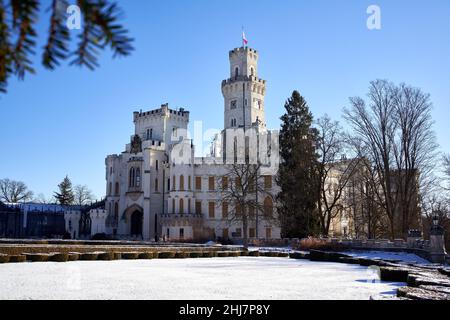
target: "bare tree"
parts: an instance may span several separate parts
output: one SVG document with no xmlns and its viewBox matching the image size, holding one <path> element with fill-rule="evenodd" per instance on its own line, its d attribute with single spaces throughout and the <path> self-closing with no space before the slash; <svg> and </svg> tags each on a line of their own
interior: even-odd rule
<svg viewBox="0 0 450 320">
<path fill-rule="evenodd" d="M 359 158 L 347 160 L 345 156 L 345 144 L 343 132 L 341 127 L 337 121 L 332 121 L 326 114 L 323 117 L 318 119 L 316 123 L 316 127 L 318 134 L 316 145 L 316 149 L 319 156 L 317 163 L 318 179 L 320 180 L 318 184 L 319 199 L 318 208 L 322 235 L 327 236 L 329 233 L 330 225 L 333 219 L 344 212 L 348 204 L 345 198 L 347 192 L 345 192 L 358 168 Z"/>
<path fill-rule="evenodd" d="M 445 179 L 447 183 L 447 186 L 444 188 L 448 191 L 450 191 L 450 155 L 444 155 L 443 159 L 444 171 Z"/>
<path fill-rule="evenodd" d="M 40 204 L 44 204 L 55 203 L 56 201 L 55 199 L 51 197 L 52 198 L 47 198 L 43 193 L 39 193 L 33 200 L 33 202 L 40 203 Z"/>
<path fill-rule="evenodd" d="M 4 202 L 11 203 L 17 203 L 26 201 L 31 200 L 33 196 L 33 192 L 29 190 L 24 182 L 7 179 L 0 179 L 0 200 Z"/>
<path fill-rule="evenodd" d="M 258 175 L 261 167 L 259 164 L 233 164 L 227 165 L 227 172 L 221 177 L 219 182 L 221 195 L 218 205 L 225 205 L 228 209 L 228 220 L 230 223 L 235 222 L 242 224 L 242 235 L 244 248 L 247 248 L 249 236 L 248 233 L 249 222 L 257 220 L 257 216 L 263 213 L 263 217 L 267 220 L 274 219 L 273 210 L 273 195 L 265 188 L 264 184 Z M 271 199 L 272 206 L 258 200 L 257 194 L 265 198 Z"/>
<path fill-rule="evenodd" d="M 93 195 L 91 190 L 85 185 L 76 185 L 74 188 L 73 193 L 74 191 L 74 196 L 75 204 L 80 205 L 85 205 L 93 201 L 95 197 Z"/>
<path fill-rule="evenodd" d="M 351 109 L 344 109 L 344 116 L 353 129 L 353 137 L 359 141 L 362 146 L 359 150 L 364 153 L 359 155 L 367 158 L 373 166 L 375 173 L 373 183 L 376 187 L 372 190 L 376 199 L 381 205 L 389 221 L 391 239 L 400 234 L 405 237 L 409 227 L 414 224 L 419 217 L 418 206 L 418 196 L 421 188 L 425 188 L 432 182 L 432 164 L 435 159 L 437 146 L 432 128 L 431 109 L 432 105 L 429 99 L 429 95 L 424 93 L 419 89 L 402 84 L 398 86 L 384 80 L 371 81 L 369 92 L 369 106 L 361 97 L 350 98 Z"/>
</svg>

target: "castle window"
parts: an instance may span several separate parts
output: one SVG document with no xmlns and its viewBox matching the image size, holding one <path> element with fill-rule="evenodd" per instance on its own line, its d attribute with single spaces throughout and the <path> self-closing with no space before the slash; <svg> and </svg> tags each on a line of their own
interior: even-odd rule
<svg viewBox="0 0 450 320">
<path fill-rule="evenodd" d="M 227 176 L 223 176 L 222 179 L 222 190 L 227 190 L 228 188 L 228 178 Z"/>
<path fill-rule="evenodd" d="M 264 176 L 264 185 L 265 189 L 271 189 L 272 187 L 272 176 L 268 175 Z"/>
<path fill-rule="evenodd" d="M 209 214 L 209 218 L 214 219 L 215 217 L 215 203 L 213 202 L 209 202 L 209 211 L 208 209 Z"/>
<path fill-rule="evenodd" d="M 108 194 L 111 195 L 112 195 L 112 182 L 110 182 L 109 185 L 109 189 Z"/>
<path fill-rule="evenodd" d="M 172 184 L 172 190 L 175 191 L 176 187 L 176 179 L 175 175 L 173 175 Z"/>
<path fill-rule="evenodd" d="M 249 237 L 251 238 L 255 238 L 255 228 L 249 228 Z"/>
<path fill-rule="evenodd" d="M 120 192 L 119 188 L 119 184 L 117 181 L 115 184 L 115 195 L 119 195 L 119 190 Z"/>
<path fill-rule="evenodd" d="M 254 70 L 252 66 L 250 69 L 250 72 L 251 76 L 254 76 Z"/>
<path fill-rule="evenodd" d="M 155 160 L 155 168 L 157 172 L 159 169 L 159 161 L 157 160 Z"/>
<path fill-rule="evenodd" d="M 236 100 L 232 100 L 230 104 L 230 109 L 236 109 L 237 105 L 237 101 Z"/>
<path fill-rule="evenodd" d="M 239 68 L 237 67 L 235 67 L 235 77 L 236 79 L 239 75 Z"/>
<path fill-rule="evenodd" d="M 267 239 L 272 238 L 272 229 L 270 228 L 266 228 L 266 237 Z"/>
<path fill-rule="evenodd" d="M 180 228 L 179 231 L 179 237 L 180 239 L 184 239 L 184 228 Z"/>
<path fill-rule="evenodd" d="M 188 190 L 191 190 L 191 176 L 188 176 Z"/>
<path fill-rule="evenodd" d="M 200 214 L 202 213 L 201 206 L 201 201 L 196 201 L 195 204 L 195 212 L 196 214 Z"/>
<path fill-rule="evenodd" d="M 180 175 L 180 180 L 179 189 L 180 191 L 184 191 L 184 176 L 182 175 Z"/>
<path fill-rule="evenodd" d="M 188 202 L 188 214 L 192 213 L 191 212 L 191 200 L 189 197 Z"/>
<path fill-rule="evenodd" d="M 222 204 L 222 217 L 223 219 L 227 219 L 228 217 L 228 203 L 224 202 Z"/>
<path fill-rule="evenodd" d="M 129 187 L 134 187 L 135 185 L 135 169 L 133 166 L 131 169 L 130 167 L 129 176 Z"/>
<path fill-rule="evenodd" d="M 215 177 L 211 176 L 208 181 L 209 183 L 209 191 L 214 191 L 215 189 L 215 183 L 214 178 Z"/>
<path fill-rule="evenodd" d="M 264 214 L 267 219 L 269 219 L 273 217 L 273 202 L 271 198 L 269 196 L 265 198 L 264 203 Z"/>
<path fill-rule="evenodd" d="M 185 200 L 181 199 L 179 201 L 179 212 L 180 214 L 184 214 L 184 201 Z"/>
<path fill-rule="evenodd" d="M 158 183 L 159 185 L 158 180 L 156 177 L 155 182 L 155 192 L 158 192 L 158 187 L 159 189 Z"/>
<path fill-rule="evenodd" d="M 175 207 L 175 198 L 172 198 L 172 212 L 175 213 L 176 212 Z"/>
<path fill-rule="evenodd" d="M 136 170 L 136 187 L 140 187 L 141 177 L 140 173 L 140 169 L 138 167 Z"/>
<path fill-rule="evenodd" d="M 117 223 L 119 214 L 119 206 L 118 202 L 115 202 L 114 211 L 114 217 L 115 223 Z"/>
<path fill-rule="evenodd" d="M 195 186 L 196 190 L 201 190 L 201 177 L 197 176 L 195 180 Z"/>
</svg>

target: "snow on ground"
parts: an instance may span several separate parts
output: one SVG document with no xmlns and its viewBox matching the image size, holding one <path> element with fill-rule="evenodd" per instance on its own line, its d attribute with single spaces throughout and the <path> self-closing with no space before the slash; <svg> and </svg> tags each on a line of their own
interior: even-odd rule
<svg viewBox="0 0 450 320">
<path fill-rule="evenodd" d="M 356 250 L 354 251 L 342 252 L 342 253 L 350 255 L 354 257 L 362 258 L 379 259 L 391 259 L 400 260 L 400 262 L 407 263 L 426 264 L 430 264 L 429 261 L 411 253 L 401 252 L 375 251 L 360 251 Z"/>
<path fill-rule="evenodd" d="M 260 257 L 224 258 L 131 260 L 105 261 L 81 261 L 61 263 L 57 262 L 5 264 L 0 265 L 0 299 L 195 299 L 337 299 L 352 299 L 389 298 L 394 296 L 397 288 L 405 283 L 372 282 L 375 273 L 366 267 L 337 263 L 315 262 L 284 258 Z"/>
</svg>

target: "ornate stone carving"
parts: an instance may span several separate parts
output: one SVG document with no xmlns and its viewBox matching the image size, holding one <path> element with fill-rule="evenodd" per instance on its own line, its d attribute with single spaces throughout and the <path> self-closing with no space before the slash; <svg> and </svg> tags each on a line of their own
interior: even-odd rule
<svg viewBox="0 0 450 320">
<path fill-rule="evenodd" d="M 140 152 L 142 152 L 142 142 L 140 137 L 138 136 L 140 135 L 134 135 L 131 140 L 131 153 L 136 154 Z"/>
</svg>

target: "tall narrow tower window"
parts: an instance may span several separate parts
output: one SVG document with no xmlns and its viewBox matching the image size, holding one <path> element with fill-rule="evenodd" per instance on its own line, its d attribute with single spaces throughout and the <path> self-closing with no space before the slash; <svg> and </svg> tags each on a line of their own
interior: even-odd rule
<svg viewBox="0 0 450 320">
<path fill-rule="evenodd" d="M 235 67 L 235 77 L 236 79 L 239 75 L 239 68 L 237 67 Z"/>
<path fill-rule="evenodd" d="M 254 76 L 254 68 L 252 67 L 251 66 L 250 71 L 251 76 Z"/>
</svg>

